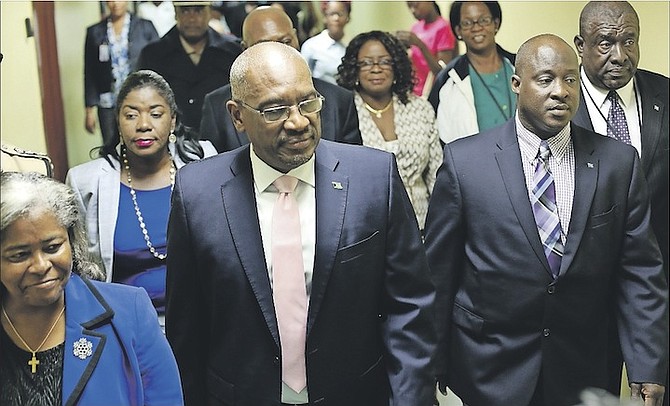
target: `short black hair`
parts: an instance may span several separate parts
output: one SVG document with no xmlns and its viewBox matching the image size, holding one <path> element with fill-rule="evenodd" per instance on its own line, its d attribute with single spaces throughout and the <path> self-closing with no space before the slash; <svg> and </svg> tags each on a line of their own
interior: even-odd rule
<svg viewBox="0 0 670 406">
<path fill-rule="evenodd" d="M 351 40 L 347 48 L 341 64 L 338 68 L 337 80 L 337 84 L 349 90 L 357 90 L 360 86 L 358 83 L 358 75 L 360 69 L 358 65 L 358 54 L 363 45 L 367 42 L 373 40 L 379 41 L 386 49 L 391 56 L 393 63 L 394 84 L 392 86 L 391 90 L 399 99 L 405 105 L 408 101 L 408 95 L 414 84 L 414 74 L 411 62 L 407 54 L 405 46 L 393 35 L 387 32 L 375 30 L 368 32 L 359 34 Z"/>
<path fill-rule="evenodd" d="M 467 2 L 463 1 L 454 1 L 450 7 L 449 18 L 451 28 L 454 36 L 458 36 L 456 32 L 455 27 L 460 25 L 461 14 L 461 10 L 462 6 Z M 484 1 L 480 3 L 486 5 L 494 20 L 498 19 L 498 27 L 500 27 L 502 20 L 502 13 L 500 5 L 498 1 Z"/>
</svg>

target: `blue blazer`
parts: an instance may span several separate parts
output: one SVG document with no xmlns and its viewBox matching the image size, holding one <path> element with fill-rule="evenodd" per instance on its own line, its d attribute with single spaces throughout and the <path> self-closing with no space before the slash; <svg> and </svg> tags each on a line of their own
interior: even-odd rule
<svg viewBox="0 0 670 406">
<path fill-rule="evenodd" d="M 62 393 L 62 405 L 176 405 L 183 404 L 179 374 L 173 354 L 159 326 L 156 313 L 147 294 L 143 289 L 123 285 L 91 281 L 72 274 L 65 288 L 66 324 Z M 74 354 L 74 343 L 82 339 L 92 344 L 91 353 L 82 359 Z"/>
<path fill-rule="evenodd" d="M 608 327 L 618 321 L 622 349 L 630 382 L 665 383 L 668 331 L 668 287 L 662 269 L 662 258 L 651 229 L 647 187 L 636 151 L 630 146 L 573 125 L 571 133 L 575 157 L 575 184 L 572 211 L 559 277 L 553 280 L 539 236 L 525 181 L 514 118 L 502 126 L 447 144 L 431 200 L 426 225 L 426 248 L 437 291 L 436 305 L 440 332 L 439 370 L 453 391 L 467 404 L 494 406 L 527 405 L 541 376 L 546 406 L 563 406 L 577 403 L 577 395 L 585 387 L 605 387 L 607 381 Z M 611 319 L 612 305 L 616 308 L 616 320 Z"/>
<path fill-rule="evenodd" d="M 428 406 L 434 395 L 434 376 L 429 364 L 435 346 L 432 308 L 434 293 L 416 220 L 392 154 L 369 148 L 321 140 L 315 154 L 316 234 L 315 260 L 308 313 L 306 353 L 308 390 L 311 402 L 318 405 L 377 406 Z M 274 406 L 280 404 L 281 376 L 281 350 L 272 293 L 257 214 L 249 145 L 186 166 L 177 173 L 168 232 L 167 333 L 180 367 L 187 405 L 199 405 Z"/>
<path fill-rule="evenodd" d="M 669 222 L 670 209 L 669 200 L 670 193 L 669 168 L 670 155 L 669 151 L 670 127 L 670 83 L 668 77 L 638 68 L 634 79 L 641 98 L 641 110 L 642 118 L 641 137 L 642 153 L 640 157 L 643 169 L 649 188 L 651 206 L 652 226 L 664 257 L 664 271 L 667 279 L 669 266 L 670 229 Z M 572 121 L 579 126 L 593 131 L 593 127 L 584 98 L 581 97 L 578 110 Z"/>
</svg>

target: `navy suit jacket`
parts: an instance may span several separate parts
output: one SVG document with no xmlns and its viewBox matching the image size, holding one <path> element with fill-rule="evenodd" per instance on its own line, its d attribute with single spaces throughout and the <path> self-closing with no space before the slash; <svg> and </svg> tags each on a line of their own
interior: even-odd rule
<svg viewBox="0 0 670 406">
<path fill-rule="evenodd" d="M 668 77 L 647 71 L 638 69 L 635 76 L 635 83 L 640 93 L 642 118 L 641 137 L 642 152 L 641 157 L 642 167 L 648 184 L 650 197 L 652 225 L 664 258 L 664 270 L 667 279 L 669 262 L 668 253 L 670 242 L 669 236 L 670 232 L 669 180 L 668 176 L 670 155 L 669 150 L 670 97 L 669 92 L 670 83 Z M 578 110 L 572 122 L 586 129 L 594 130 L 584 98 L 581 98 Z"/>
<path fill-rule="evenodd" d="M 353 92 L 319 79 L 313 78 L 314 88 L 326 99 L 321 112 L 322 128 L 322 139 L 330 140 L 352 144 L 363 145 L 359 127 L 358 117 L 353 98 Z M 204 100 L 200 130 L 201 139 L 205 139 L 211 141 L 219 152 L 228 151 L 249 143 L 246 133 L 237 131 L 225 106 L 226 102 L 232 98 L 230 85 L 226 85 L 206 95 Z"/>
<path fill-rule="evenodd" d="M 382 151 L 321 140 L 315 153 L 316 235 L 315 259 L 308 312 L 306 353 L 308 390 L 311 402 L 318 405 L 389 406 L 430 406 L 434 393 L 434 380 L 430 362 L 435 343 L 432 308 L 434 293 L 416 220 L 392 155 Z M 186 166 L 178 171 L 168 229 L 167 334 L 179 364 L 187 405 L 217 404 L 244 406 L 280 405 L 281 365 L 279 335 L 257 214 L 249 145 Z"/>
<path fill-rule="evenodd" d="M 65 288 L 66 319 L 65 348 L 63 366 L 62 405 L 158 405 L 175 406 L 183 403 L 178 369 L 171 349 L 159 326 L 156 312 L 147 294 L 143 289 L 122 285 L 86 280 L 73 273 Z M 74 343 L 81 340 L 92 345 L 90 354 L 81 358 L 73 354 Z"/>
<path fill-rule="evenodd" d="M 85 105 L 89 107 L 99 104 L 99 95 L 111 91 L 113 78 L 112 71 L 111 58 L 100 58 L 100 45 L 108 44 L 107 29 L 107 18 L 87 28 L 84 52 L 84 75 Z M 131 14 L 128 35 L 128 57 L 131 71 L 135 69 L 140 54 L 143 48 L 149 43 L 160 39 L 151 21 L 143 19 Z"/>
<path fill-rule="evenodd" d="M 436 303 L 439 331 L 438 369 L 454 392 L 467 404 L 494 406 L 528 405 L 541 375 L 546 406 L 565 406 L 577 403 L 577 394 L 586 387 L 605 387 L 607 379 L 607 346 L 611 304 L 616 302 L 622 350 L 631 382 L 665 383 L 668 331 L 668 290 L 662 269 L 662 258 L 651 229 L 647 188 L 635 148 L 572 125 L 572 138 L 575 154 L 575 186 L 572 213 L 559 276 L 553 280 L 538 233 L 524 176 L 514 118 L 502 126 L 447 144 L 429 207 L 425 237 L 427 253 L 437 292 Z"/>
</svg>

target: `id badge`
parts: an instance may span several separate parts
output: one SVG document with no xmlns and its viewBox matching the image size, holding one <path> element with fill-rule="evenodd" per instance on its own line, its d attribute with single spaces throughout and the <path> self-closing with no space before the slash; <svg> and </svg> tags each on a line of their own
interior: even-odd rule
<svg viewBox="0 0 670 406">
<path fill-rule="evenodd" d="M 109 50 L 109 46 L 106 44 L 101 44 L 99 47 L 99 61 L 102 62 L 108 62 L 110 58 Z"/>
</svg>

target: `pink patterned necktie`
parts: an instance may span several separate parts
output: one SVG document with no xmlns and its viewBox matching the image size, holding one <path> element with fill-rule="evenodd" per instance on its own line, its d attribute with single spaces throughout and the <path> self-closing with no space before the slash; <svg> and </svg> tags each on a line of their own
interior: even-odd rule
<svg viewBox="0 0 670 406">
<path fill-rule="evenodd" d="M 307 313 L 307 299 L 302 251 L 301 230 L 298 206 L 293 194 L 298 182 L 297 178 L 290 176 L 283 175 L 273 182 L 279 193 L 273 212 L 272 231 L 272 249 L 273 293 L 282 353 L 282 381 L 289 387 L 298 393 L 306 387 L 306 375 L 305 352 Z"/>
</svg>

